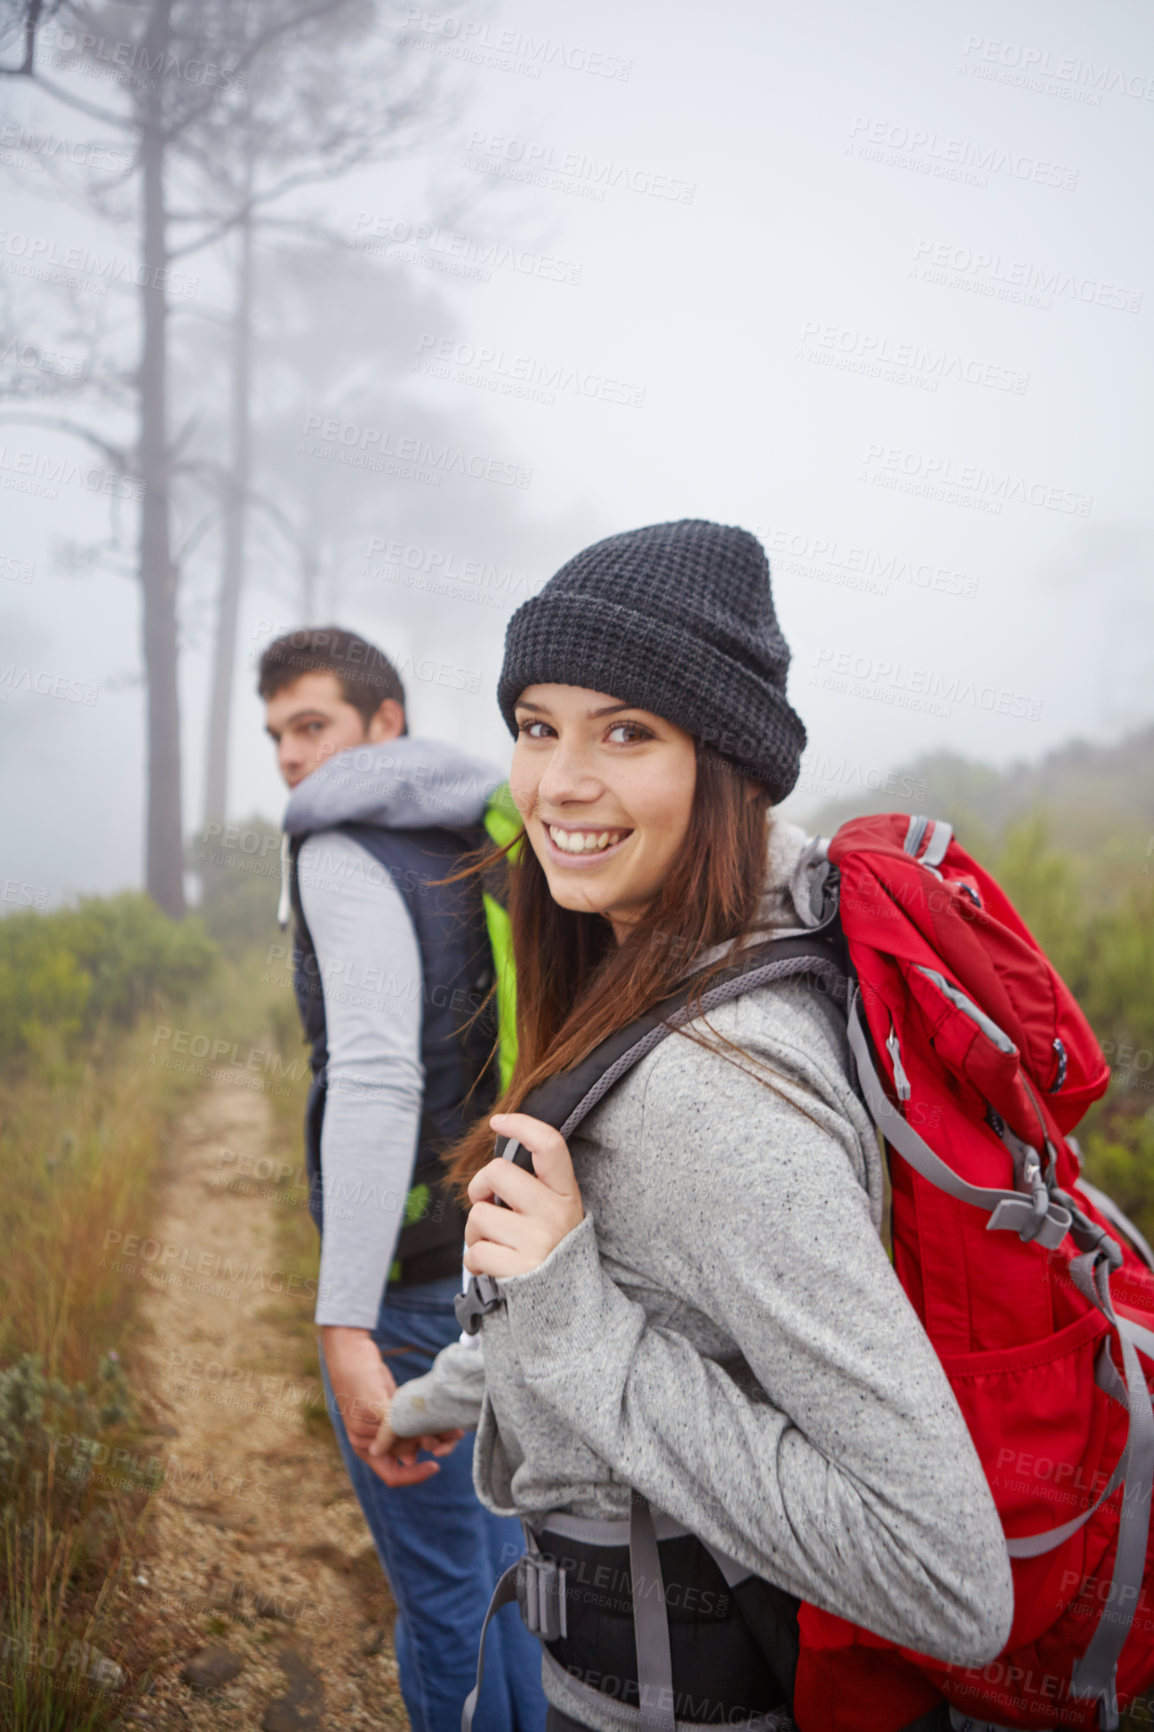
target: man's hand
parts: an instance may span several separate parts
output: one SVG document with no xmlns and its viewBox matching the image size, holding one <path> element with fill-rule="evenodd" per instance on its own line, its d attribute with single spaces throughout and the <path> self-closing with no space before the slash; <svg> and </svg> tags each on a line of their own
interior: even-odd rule
<svg viewBox="0 0 1154 1732">
<path fill-rule="evenodd" d="M 584 1209 L 566 1142 L 555 1128 L 528 1114 L 494 1114 L 489 1123 L 499 1135 L 517 1138 L 530 1152 L 535 1170 L 532 1174 L 508 1160 L 495 1158 L 475 1175 L 467 1188 L 472 1205 L 466 1224 L 464 1265 L 472 1273 L 500 1278 L 528 1272 L 539 1266 L 551 1252 L 584 1218 Z M 497 1197 L 509 1207 L 500 1208 Z"/>
<path fill-rule="evenodd" d="M 416 1463 L 411 1459 L 404 1465 L 369 1457 L 369 1448 L 388 1409 L 396 1385 L 368 1328 L 326 1325 L 321 1328 L 322 1349 L 333 1392 L 354 1452 L 386 1482 L 392 1485 L 419 1483 L 440 1470 L 435 1462 Z"/>
</svg>

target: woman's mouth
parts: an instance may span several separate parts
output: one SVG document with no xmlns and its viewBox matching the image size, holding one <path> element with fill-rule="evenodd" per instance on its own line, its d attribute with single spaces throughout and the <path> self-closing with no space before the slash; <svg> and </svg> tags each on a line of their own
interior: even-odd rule
<svg viewBox="0 0 1154 1732">
<path fill-rule="evenodd" d="M 545 823 L 543 827 L 551 857 L 567 865 L 583 864 L 604 859 L 615 853 L 633 832 L 625 828 L 566 827 Z"/>
</svg>

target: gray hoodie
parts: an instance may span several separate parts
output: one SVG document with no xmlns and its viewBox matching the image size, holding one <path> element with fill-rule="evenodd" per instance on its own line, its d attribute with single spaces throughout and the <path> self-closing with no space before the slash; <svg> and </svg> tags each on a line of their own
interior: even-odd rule
<svg viewBox="0 0 1154 1732">
<path fill-rule="evenodd" d="M 442 742 L 407 737 L 348 749 L 317 769 L 292 791 L 283 823 L 287 836 L 306 836 L 298 857 L 298 884 L 323 986 L 328 1051 L 327 1084 L 321 1146 L 325 1218 L 316 1322 L 374 1328 L 398 1235 L 417 1145 L 424 1075 L 421 1059 L 422 966 L 412 920 L 389 875 L 358 841 L 332 827 L 352 821 L 396 829 L 475 824 L 481 818 L 489 792 L 505 778 L 498 768 Z"/>
<path fill-rule="evenodd" d="M 876 1137 L 848 1081 L 844 1019 L 827 997 L 802 980 L 763 987 L 709 1014 L 710 1027 L 741 1046 L 754 1063 L 742 1067 L 675 1034 L 656 1046 L 584 1121 L 569 1144 L 586 1215 L 536 1270 L 498 1282 L 506 1304 L 484 1320 L 482 1352 L 458 1342 L 442 1351 L 430 1372 L 400 1389 L 390 1411 L 398 1434 L 477 1426 L 474 1470 L 477 1493 L 490 1509 L 538 1520 L 550 1511 L 622 1520 L 634 1486 L 666 1514 L 763 1577 L 892 1641 L 968 1665 L 990 1660 L 1009 1636 L 1013 1587 L 1000 1523 L 979 1459 L 940 1363 L 890 1265 L 880 1237 L 885 1179 Z M 770 924 L 811 924 L 801 831 L 776 821 L 764 909 Z M 545 1655 L 544 1688 L 560 1709 L 611 1732 L 638 1721 L 617 1703 L 600 1704 Z"/>
</svg>

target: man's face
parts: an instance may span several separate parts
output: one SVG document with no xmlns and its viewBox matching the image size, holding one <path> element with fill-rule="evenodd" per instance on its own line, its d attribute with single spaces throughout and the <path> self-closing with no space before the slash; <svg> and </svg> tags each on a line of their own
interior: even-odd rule
<svg viewBox="0 0 1154 1732">
<path fill-rule="evenodd" d="M 344 696 L 338 677 L 330 671 L 306 673 L 265 702 L 266 730 L 277 746 L 278 768 L 291 789 L 335 754 L 368 741 L 373 743 L 399 737 L 404 727 L 404 711 L 395 700 L 385 700 L 366 727 L 361 714 Z"/>
</svg>

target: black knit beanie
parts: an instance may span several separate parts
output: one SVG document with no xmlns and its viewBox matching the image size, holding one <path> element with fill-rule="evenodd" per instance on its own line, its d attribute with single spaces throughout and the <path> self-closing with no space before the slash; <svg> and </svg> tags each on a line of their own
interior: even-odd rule
<svg viewBox="0 0 1154 1732">
<path fill-rule="evenodd" d="M 772 802 L 782 801 L 795 785 L 807 732 L 785 696 L 790 653 L 775 618 L 766 553 L 752 533 L 702 520 L 681 520 L 618 534 L 588 547 L 564 565 L 541 591 L 514 611 L 507 628 L 497 700 L 510 731 L 517 736 L 514 707 L 523 690 L 537 682 L 569 684 L 601 691 L 672 721 L 769 787 Z"/>
</svg>

